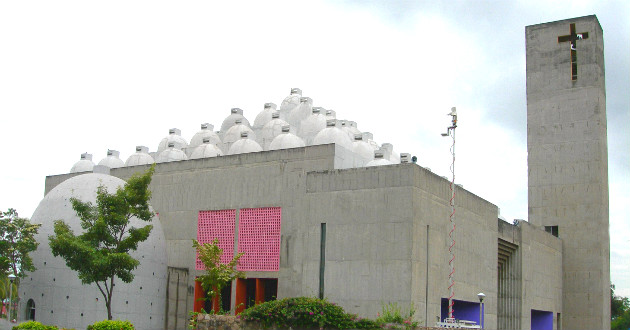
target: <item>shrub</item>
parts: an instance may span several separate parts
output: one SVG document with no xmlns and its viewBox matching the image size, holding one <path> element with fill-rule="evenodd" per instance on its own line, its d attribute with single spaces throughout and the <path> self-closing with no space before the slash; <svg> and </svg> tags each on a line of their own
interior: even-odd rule
<svg viewBox="0 0 630 330">
<path fill-rule="evenodd" d="M 240 315 L 243 320 L 259 322 L 266 328 L 271 326 L 284 327 L 298 327 L 305 328 L 312 327 L 325 328 L 346 329 L 355 328 L 370 329 L 379 328 L 374 321 L 357 320 L 356 316 L 345 312 L 342 308 L 325 300 L 315 298 L 303 297 L 296 298 L 287 298 L 280 300 L 271 301 L 253 306 L 247 309 Z"/>
<path fill-rule="evenodd" d="M 12 330 L 58 330 L 58 326 L 48 325 L 43 325 L 42 323 L 34 321 L 26 321 L 28 322 L 19 323 L 21 324 L 12 327 Z"/>
<path fill-rule="evenodd" d="M 135 330 L 134 326 L 129 321 L 115 320 L 103 320 L 105 321 L 100 321 L 88 326 L 86 330 Z"/>
<path fill-rule="evenodd" d="M 402 310 L 397 303 L 389 303 L 382 306 L 382 311 L 380 316 L 376 320 L 377 323 L 382 324 L 397 324 L 401 325 L 404 329 L 410 329 L 414 328 L 418 326 L 418 322 L 413 321 L 413 317 L 415 313 L 415 308 L 412 302 L 411 306 L 410 304 L 409 312 L 405 314 Z"/>
</svg>

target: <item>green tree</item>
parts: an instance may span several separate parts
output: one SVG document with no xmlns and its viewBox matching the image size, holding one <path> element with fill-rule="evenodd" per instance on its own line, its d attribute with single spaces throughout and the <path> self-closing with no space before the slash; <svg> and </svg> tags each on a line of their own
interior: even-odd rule
<svg viewBox="0 0 630 330">
<path fill-rule="evenodd" d="M 11 283 L 11 282 L 8 277 L 7 275 L 0 277 L 0 301 L 4 301 L 9 299 L 10 296 L 14 301 L 18 298 L 18 290 L 17 283 L 15 282 Z"/>
<path fill-rule="evenodd" d="M 615 295 L 615 285 L 611 283 L 611 330 L 625 330 L 630 328 L 630 302 L 628 298 Z"/>
<path fill-rule="evenodd" d="M 225 264 L 219 262 L 224 251 L 218 246 L 219 240 L 215 238 L 213 242 L 201 244 L 197 241 L 193 239 L 193 246 L 197 251 L 199 259 L 205 266 L 206 274 L 196 278 L 196 281 L 200 282 L 203 289 L 213 300 L 216 296 L 221 302 L 221 291 L 226 285 L 235 279 L 240 278 L 245 278 L 244 273 L 235 269 L 239 260 L 245 252 L 238 253 L 229 263 Z"/>
<path fill-rule="evenodd" d="M 34 237 L 36 235 L 41 224 L 31 224 L 28 219 L 19 217 L 15 209 L 9 208 L 7 212 L 0 213 L 0 269 L 3 274 L 12 273 L 18 278 L 24 278 L 24 271 L 34 271 L 35 268 L 29 253 L 37 249 L 38 244 Z"/>
<path fill-rule="evenodd" d="M 622 297 L 615 295 L 615 285 L 611 283 L 611 318 L 613 319 L 618 317 L 624 314 L 624 312 L 630 309 L 630 300 L 626 297 Z"/>
<path fill-rule="evenodd" d="M 154 165 L 148 171 L 141 175 L 133 175 L 123 187 L 119 187 L 114 194 L 109 193 L 104 186 L 98 186 L 95 206 L 90 202 L 83 202 L 75 198 L 70 199 L 73 208 L 80 220 L 83 233 L 76 236 L 63 220 L 54 221 L 54 235 L 49 237 L 49 242 L 53 255 L 62 257 L 69 268 L 78 272 L 78 276 L 83 284 L 95 283 L 102 294 L 107 308 L 108 320 L 112 320 L 111 303 L 114 290 L 116 277 L 126 283 L 130 283 L 134 277 L 133 270 L 139 265 L 139 261 L 130 256 L 129 251 L 137 249 L 139 243 L 147 239 L 152 229 L 152 225 L 148 225 L 138 228 L 131 226 L 130 219 L 135 218 L 148 222 L 152 220 L 154 213 L 150 210 L 149 203 L 151 193 L 148 188 L 154 171 Z"/>
</svg>

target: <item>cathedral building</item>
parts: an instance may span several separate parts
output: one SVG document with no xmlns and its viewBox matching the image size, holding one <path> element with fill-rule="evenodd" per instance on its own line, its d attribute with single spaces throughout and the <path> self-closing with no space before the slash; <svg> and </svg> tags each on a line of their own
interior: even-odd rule
<svg viewBox="0 0 630 330">
<path fill-rule="evenodd" d="M 317 106 L 296 87 L 278 106 L 268 102 L 251 123 L 240 109 L 232 109 L 217 129 L 205 122 L 189 142 L 173 127 L 153 152 L 141 145 L 124 163 L 113 149 L 97 165 L 84 153 L 69 173 L 47 176 L 44 196 L 31 221 L 43 224 L 37 238 L 41 244 L 33 256 L 37 271 L 27 274 L 20 288 L 21 318 L 80 329 L 107 316 L 97 287 L 83 285 L 62 259 L 53 257 L 47 244 L 54 220 L 63 219 L 78 231 L 78 220 L 69 203 L 70 196 L 93 201 L 99 184 L 113 190 L 127 179 L 157 163 L 151 186 L 151 204 L 156 213 L 153 233 L 133 254 L 141 261 L 134 282 L 118 286 L 113 300 L 114 316 L 132 321 L 138 329 L 186 329 L 188 311 L 223 307 L 237 312 L 256 303 L 277 298 L 304 296 L 320 296 L 364 317 L 375 317 L 385 302 L 416 307 L 415 319 L 422 325 L 432 326 L 448 317 L 451 279 L 455 284 L 452 307 L 455 319 L 471 321 L 489 329 L 604 329 L 610 327 L 608 208 L 606 122 L 602 29 L 594 15 L 526 27 L 528 124 L 529 220 L 509 222 L 499 219 L 498 207 L 412 161 L 410 153 L 397 154 L 390 143 L 378 143 L 355 122 L 337 119 L 337 113 Z M 194 279 L 204 272 L 190 241 L 210 242 L 217 237 L 228 261 L 236 252 L 245 252 L 238 267 L 248 278 L 236 280 L 224 289 L 222 301 L 200 300 L 206 296 Z M 450 239 L 453 191 L 455 195 L 455 246 Z M 486 294 L 482 305 L 477 294 Z M 454 270 L 448 265 L 454 256 Z"/>
</svg>

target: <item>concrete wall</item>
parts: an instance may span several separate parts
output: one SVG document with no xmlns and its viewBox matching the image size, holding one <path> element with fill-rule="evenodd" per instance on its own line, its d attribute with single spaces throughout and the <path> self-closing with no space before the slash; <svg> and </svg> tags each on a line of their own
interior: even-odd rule
<svg viewBox="0 0 630 330">
<path fill-rule="evenodd" d="M 414 272 L 419 276 L 414 276 L 415 282 L 412 288 L 413 295 L 419 299 L 415 300 L 422 318 L 427 320 L 427 325 L 432 326 L 441 312 L 440 298 L 448 298 L 448 275 L 450 271 L 448 263 L 449 257 L 448 247 L 450 243 L 448 233 L 451 228 L 449 217 L 451 210 L 449 203 L 451 194 L 448 181 L 418 166 L 414 166 L 414 223 L 416 231 L 414 253 Z M 496 300 L 497 282 L 496 263 L 497 247 L 496 243 L 498 207 L 461 188 L 456 187 L 455 276 L 455 299 L 478 303 L 477 293 L 486 293 L 485 308 L 485 324 L 491 328 L 496 326 Z M 427 247 L 428 246 L 428 273 L 426 267 Z M 428 235 L 428 245 L 426 238 L 427 226 L 429 226 Z M 424 296 L 428 296 L 428 306 L 426 302 Z M 424 291 L 428 286 L 428 294 Z"/>
<path fill-rule="evenodd" d="M 311 223 L 311 228 L 319 228 L 320 223 L 327 223 L 325 289 L 325 296 L 332 301 L 336 302 L 351 312 L 373 317 L 380 311 L 382 303 L 395 302 L 407 309 L 411 300 L 411 281 L 412 277 L 411 260 L 413 240 L 412 184 L 415 166 L 385 166 L 377 168 L 364 168 L 307 173 L 307 215 L 305 220 Z M 308 236 L 308 245 L 315 251 L 319 251 L 319 235 Z M 307 262 L 313 264 L 307 268 L 312 269 L 319 265 L 319 254 Z"/>
<path fill-rule="evenodd" d="M 451 194 L 448 181 L 413 163 L 365 168 L 337 169 L 339 154 L 344 155 L 346 151 L 332 145 L 325 145 L 276 151 L 158 164 L 151 184 L 153 208 L 159 212 L 167 243 L 168 266 L 180 273 L 188 270 L 187 285 L 170 281 L 175 288 L 181 286 L 185 289 L 169 289 L 169 302 L 177 301 L 177 312 L 169 305 L 168 316 L 181 315 L 180 307 L 193 305 L 193 296 L 188 292 L 186 303 L 181 301 L 186 287 L 194 286 L 194 278 L 202 272 L 195 270 L 195 254 L 190 241 L 196 238 L 198 212 L 204 210 L 236 209 L 273 206 L 282 208 L 280 270 L 276 272 L 247 272 L 248 277 L 278 277 L 278 297 L 318 296 L 319 282 L 321 224 L 326 223 L 327 229 L 324 280 L 324 296 L 331 301 L 338 303 L 348 311 L 374 318 L 385 303 L 396 303 L 405 310 L 414 304 L 416 320 L 429 326 L 433 326 L 441 312 L 441 299 L 448 297 L 450 208 L 449 201 Z M 455 277 L 455 299 L 478 303 L 477 293 L 486 293 L 484 321 L 487 328 L 496 328 L 498 303 L 497 244 L 498 230 L 496 206 L 461 188 L 456 186 Z M 110 174 L 126 179 L 136 172 L 144 171 L 148 166 L 113 169 Z M 49 177 L 47 188 L 61 182 L 64 176 Z M 541 300 L 550 305 L 548 297 L 540 296 Z M 168 318 L 168 326 L 175 322 Z"/>
<path fill-rule="evenodd" d="M 557 315 L 563 313 L 562 304 L 562 241 L 558 238 L 527 222 L 521 221 L 512 224 L 499 220 L 499 244 L 512 249 L 512 254 L 504 264 L 503 269 L 499 268 L 499 292 L 500 300 L 498 328 L 511 328 L 530 329 L 531 323 L 531 310 L 546 311 L 553 313 L 554 329 L 557 329 L 558 322 Z"/>
<path fill-rule="evenodd" d="M 522 329 L 530 329 L 531 321 L 531 309 L 552 312 L 554 317 L 554 329 L 557 329 L 557 319 L 558 313 L 564 314 L 562 306 L 562 277 L 558 275 L 562 273 L 562 240 L 526 222 L 519 222 L 519 228 L 522 234 L 520 248 L 521 253 L 523 278 L 522 285 Z"/>
<path fill-rule="evenodd" d="M 535 226 L 559 226 L 559 236 L 563 241 L 564 306 L 565 314 L 563 321 L 565 328 L 576 329 L 606 329 L 610 327 L 610 294 L 607 147 L 603 32 L 595 15 L 530 26 L 526 28 L 528 127 L 529 205 L 529 219 Z M 570 24 L 575 24 L 577 33 L 587 32 L 589 38 L 577 41 L 577 80 L 571 79 L 571 56 L 569 42 L 559 43 L 557 37 L 569 34 Z"/>
</svg>

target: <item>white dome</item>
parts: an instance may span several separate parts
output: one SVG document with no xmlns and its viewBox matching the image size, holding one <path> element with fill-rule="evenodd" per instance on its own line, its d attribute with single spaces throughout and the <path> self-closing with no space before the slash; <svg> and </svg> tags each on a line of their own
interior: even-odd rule
<svg viewBox="0 0 630 330">
<path fill-rule="evenodd" d="M 204 144 L 197 146 L 193 151 L 191 155 L 190 159 L 196 159 L 214 157 L 223 155 L 223 153 L 215 144 L 211 143 L 204 143 Z"/>
<path fill-rule="evenodd" d="M 115 150 L 108 150 L 106 158 L 102 159 L 99 163 L 98 165 L 110 167 L 108 168 L 112 169 L 122 167 L 124 167 L 124 163 L 119 157 L 119 152 Z"/>
<path fill-rule="evenodd" d="M 162 163 L 176 161 L 187 160 L 188 158 L 184 152 L 182 150 L 174 148 L 175 147 L 171 147 L 159 153 L 159 154 L 156 160 L 157 163 Z"/>
<path fill-rule="evenodd" d="M 235 125 L 236 120 L 241 120 L 241 123 L 246 126 L 251 127 L 251 126 L 249 122 L 243 115 L 243 110 L 242 110 L 238 108 L 235 108 L 231 109 L 231 114 L 227 117 L 226 117 L 221 126 L 221 128 L 220 132 L 225 133 L 233 126 Z"/>
<path fill-rule="evenodd" d="M 362 140 L 355 140 L 353 143 L 353 149 L 352 149 L 354 153 L 366 160 L 369 160 L 374 158 L 374 149 L 369 143 Z"/>
<path fill-rule="evenodd" d="M 170 129 L 167 137 L 163 138 L 159 144 L 157 151 L 158 154 L 167 149 L 170 143 L 174 143 L 174 147 L 178 149 L 184 149 L 188 147 L 188 143 L 181 135 L 181 131 L 178 129 Z"/>
<path fill-rule="evenodd" d="M 366 167 L 379 166 L 387 165 L 391 165 L 394 164 L 390 161 L 386 159 L 381 158 L 379 159 L 375 159 L 371 161 L 366 164 Z"/>
<path fill-rule="evenodd" d="M 322 108 L 318 108 L 313 108 L 313 113 L 301 122 L 300 129 L 298 135 L 303 138 L 304 138 L 306 145 L 312 145 L 314 137 L 321 131 L 326 128 L 326 122 L 327 120 L 325 115 L 321 113 Z M 317 109 L 321 112 L 315 112 L 317 111 L 314 109 Z"/>
<path fill-rule="evenodd" d="M 148 154 L 148 148 L 143 146 L 137 146 L 135 153 L 129 156 L 125 163 L 126 167 L 132 166 L 152 164 L 156 162 L 153 157 Z"/>
<path fill-rule="evenodd" d="M 281 104 L 280 108 L 280 112 L 281 118 L 286 120 L 293 109 L 297 108 L 300 104 L 300 99 L 302 95 L 302 91 L 298 88 L 291 88 L 291 94 L 284 99 Z"/>
<path fill-rule="evenodd" d="M 272 142 L 270 143 L 269 150 L 276 150 L 294 148 L 300 147 L 304 147 L 305 145 L 304 141 L 299 137 L 289 132 L 287 133 L 283 133 L 274 138 Z"/>
<path fill-rule="evenodd" d="M 354 124 L 355 125 L 357 124 L 353 122 L 351 121 L 343 120 L 342 123 L 342 130 L 343 130 L 350 136 L 351 140 L 354 140 L 354 136 L 357 134 L 363 134 L 355 126 L 351 126 Z"/>
<path fill-rule="evenodd" d="M 328 126 L 317 134 L 313 140 L 313 145 L 317 145 L 324 144 L 334 143 L 343 147 L 351 151 L 353 150 L 353 146 L 348 134 L 339 128 L 335 127 Z"/>
<path fill-rule="evenodd" d="M 301 97 L 299 106 L 293 109 L 289 114 L 287 121 L 291 126 L 297 128 L 299 132 L 301 122 L 305 119 L 312 114 L 312 107 L 313 101 L 308 97 Z"/>
<path fill-rule="evenodd" d="M 364 141 L 370 144 L 374 150 L 378 150 L 379 148 L 379 147 L 378 143 L 373 140 L 373 134 L 369 132 L 363 132 L 362 135 L 363 141 Z"/>
<path fill-rule="evenodd" d="M 208 124 L 201 124 L 201 130 L 194 135 L 189 143 L 188 147 L 192 149 L 204 144 L 203 141 L 204 138 L 210 138 L 210 143 L 215 144 L 222 144 L 221 140 L 217 134 L 213 130 L 215 126 Z"/>
<path fill-rule="evenodd" d="M 229 148 L 228 155 L 240 154 L 247 153 L 263 151 L 262 147 L 258 143 L 252 139 L 246 138 L 242 138 L 237 141 L 233 143 L 231 147 Z"/>
<path fill-rule="evenodd" d="M 113 156 L 107 156 L 107 157 L 101 160 L 98 165 L 106 166 L 110 168 L 111 169 L 122 167 L 124 167 L 124 163 L 120 158 Z"/>
<path fill-rule="evenodd" d="M 242 124 L 236 124 L 228 129 L 228 130 L 223 137 L 224 146 L 223 150 L 229 150 L 232 145 L 236 142 L 241 139 L 242 133 L 248 133 L 248 139 L 256 140 L 256 135 L 250 127 L 241 123 Z"/>
<path fill-rule="evenodd" d="M 73 165 L 70 171 L 70 173 L 88 172 L 92 171 L 95 164 L 92 161 L 92 155 L 90 154 L 85 153 L 81 155 L 81 159 Z"/>
<path fill-rule="evenodd" d="M 290 125 L 286 121 L 279 118 L 275 118 L 269 122 L 262 128 L 260 140 L 262 145 L 265 150 L 268 150 L 270 145 L 274 138 L 281 134 L 283 126 Z"/>
<path fill-rule="evenodd" d="M 101 293 L 95 284 L 82 285 L 77 273 L 67 267 L 64 259 L 52 255 L 48 242 L 48 236 L 54 234 L 53 221 L 61 219 L 77 234 L 82 232 L 80 221 L 70 203 L 70 198 L 74 197 L 86 202 L 95 203 L 97 187 L 103 186 L 110 192 L 115 192 L 117 187 L 124 185 L 124 180 L 107 175 L 90 173 L 76 176 L 61 183 L 46 195 L 33 214 L 30 222 L 43 224 L 34 238 L 41 244 L 30 255 L 37 270 L 33 272 L 28 272 L 20 284 L 20 295 L 24 303 L 32 299 L 35 303 L 37 321 L 47 324 L 61 325 L 67 328 L 85 329 L 88 325 L 107 318 L 107 312 Z M 152 224 L 153 228 L 150 235 L 146 241 L 139 243 L 137 250 L 129 253 L 141 263 L 133 272 L 135 276 L 133 281 L 127 284 L 116 278 L 115 283 L 116 287 L 112 301 L 112 312 L 116 318 L 129 320 L 139 330 L 159 329 L 163 328 L 165 318 L 167 269 L 166 246 L 165 238 L 159 219 L 155 216 L 151 222 L 145 222 L 135 218 L 131 220 L 132 226 L 137 227 Z"/>
<path fill-rule="evenodd" d="M 393 164 L 400 164 L 400 154 L 398 153 L 393 152 L 390 156 L 389 159 Z"/>
<path fill-rule="evenodd" d="M 273 103 L 266 103 L 264 107 L 264 110 L 259 113 L 256 117 L 254 121 L 254 124 L 252 128 L 255 130 L 259 130 L 263 128 L 265 124 L 272 120 L 272 115 L 276 110 L 277 106 Z"/>
</svg>

